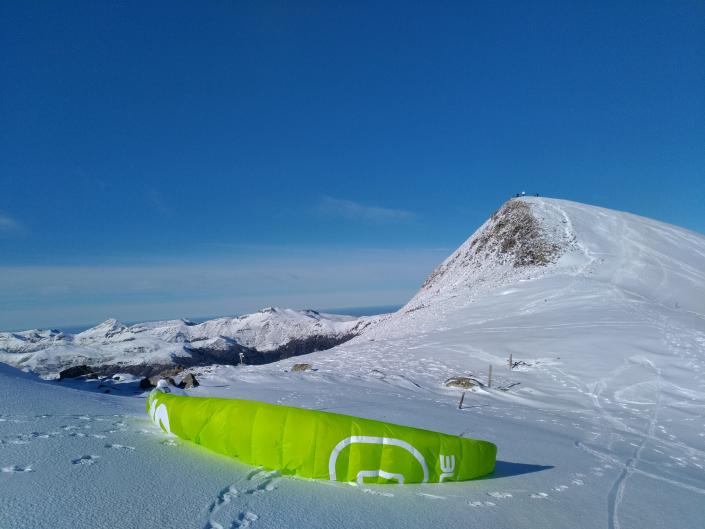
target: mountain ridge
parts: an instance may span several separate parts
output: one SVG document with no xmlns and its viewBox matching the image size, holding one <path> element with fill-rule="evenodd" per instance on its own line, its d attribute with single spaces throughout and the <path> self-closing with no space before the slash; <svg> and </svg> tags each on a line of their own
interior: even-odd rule
<svg viewBox="0 0 705 529">
<path fill-rule="evenodd" d="M 374 317 L 353 317 L 318 313 L 312 310 L 299 311 L 269 307 L 252 314 L 236 317 L 217 318 L 196 324 L 187 320 L 169 320 L 125 325 L 114 319 L 107 320 L 91 328 L 76 334 L 53 330 L 33 330 L 10 333 L 0 333 L 0 360 L 16 367 L 27 368 L 44 376 L 54 376 L 63 369 L 79 365 L 93 367 L 97 373 L 108 375 L 121 372 L 148 376 L 176 364 L 187 366 L 215 363 L 236 364 L 242 363 L 257 364 L 328 348 L 348 340 L 373 321 Z"/>
<path fill-rule="evenodd" d="M 507 287 L 506 301 L 512 300 L 512 289 L 531 283 L 537 285 L 537 298 L 545 303 L 513 310 L 549 310 L 548 299 L 554 300 L 585 283 L 605 297 L 627 297 L 663 303 L 676 310 L 705 316 L 705 238 L 697 233 L 632 214 L 557 199 L 524 197 L 508 200 L 427 277 L 416 294 L 396 314 L 358 318 L 270 307 L 246 316 L 218 318 L 199 323 L 179 319 L 125 325 L 113 318 L 77 334 L 44 329 L 0 334 L 0 361 L 50 376 L 65 368 L 85 363 L 108 375 L 119 371 L 148 375 L 172 365 L 239 364 L 241 352 L 247 363 L 259 364 L 335 347 L 350 340 L 354 343 L 415 332 L 419 328 L 445 327 L 453 313 Z M 539 286 L 542 279 L 549 281 L 543 289 Z"/>
</svg>

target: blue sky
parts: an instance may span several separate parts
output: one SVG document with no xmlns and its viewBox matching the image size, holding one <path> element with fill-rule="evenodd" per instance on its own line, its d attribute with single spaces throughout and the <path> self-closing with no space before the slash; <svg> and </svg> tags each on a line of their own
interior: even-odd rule
<svg viewBox="0 0 705 529">
<path fill-rule="evenodd" d="M 92 323 L 110 317 L 132 320 L 242 313 L 269 304 L 319 308 L 403 303 L 437 263 L 464 240 L 507 197 L 522 190 L 630 211 L 705 233 L 705 4 L 701 2 L 249 2 L 24 2 L 0 4 L 0 329 Z"/>
</svg>

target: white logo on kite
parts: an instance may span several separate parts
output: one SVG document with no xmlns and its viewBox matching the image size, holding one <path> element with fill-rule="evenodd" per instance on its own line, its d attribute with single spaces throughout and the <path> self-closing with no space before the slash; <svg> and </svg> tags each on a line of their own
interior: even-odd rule
<svg viewBox="0 0 705 529">
<path fill-rule="evenodd" d="M 163 403 L 159 405 L 156 399 L 151 402 L 150 408 L 150 415 L 153 421 L 156 425 L 161 427 L 166 433 L 171 434 L 168 412 L 166 407 Z"/>
<path fill-rule="evenodd" d="M 334 448 L 331 453 L 329 460 L 329 478 L 332 482 L 337 480 L 336 464 L 338 456 L 343 449 L 349 445 L 359 443 L 395 446 L 402 448 L 411 454 L 419 463 L 423 472 L 423 483 L 427 482 L 429 477 L 429 471 L 425 460 L 422 454 L 414 447 L 405 441 L 394 438 L 367 436 L 351 436 L 340 441 Z M 360 470 L 357 475 L 357 479 L 358 483 L 362 484 L 365 477 L 381 477 L 385 479 L 394 480 L 403 485 L 405 479 L 403 474 L 390 472 L 380 469 Z"/>
<path fill-rule="evenodd" d="M 440 457 L 440 467 L 442 472 L 439 478 L 439 483 L 448 478 L 452 478 L 455 470 L 455 456 L 453 455 L 448 456 L 441 454 Z"/>
</svg>

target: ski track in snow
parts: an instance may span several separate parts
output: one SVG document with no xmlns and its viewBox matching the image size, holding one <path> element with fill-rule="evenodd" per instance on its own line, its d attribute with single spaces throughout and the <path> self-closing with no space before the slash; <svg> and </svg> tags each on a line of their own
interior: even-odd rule
<svg viewBox="0 0 705 529">
<path fill-rule="evenodd" d="M 623 421 L 604 407 L 602 394 L 611 380 L 616 379 L 634 364 L 627 364 L 594 384 L 588 393 L 596 410 L 604 425 L 603 434 L 609 435 L 609 440 L 605 453 L 590 447 L 582 441 L 576 441 L 576 446 L 621 469 L 608 494 L 608 528 L 613 529 L 621 529 L 619 513 L 629 479 L 634 473 L 699 494 L 705 494 L 705 489 L 654 473 L 641 470 L 638 466 L 641 462 L 644 449 L 651 444 L 662 445 L 666 449 L 673 448 L 700 456 L 691 455 L 691 460 L 700 461 L 705 454 L 702 450 L 676 442 L 676 436 L 669 435 L 667 441 L 658 437 L 657 429 L 666 434 L 666 429 L 658 423 L 662 405 L 662 387 L 661 372 L 651 361 L 644 359 L 642 364 L 654 372 L 655 400 L 651 406 L 645 433 L 627 425 Z M 666 347 L 670 353 L 682 357 L 679 336 L 687 335 L 687 330 L 676 331 L 668 318 L 655 318 L 644 311 L 641 315 L 643 319 L 660 328 Z M 640 437 L 639 443 L 631 443 L 635 448 L 631 456 L 625 461 L 609 454 L 616 432 L 626 433 Z M 689 358 L 688 364 L 699 376 L 702 369 L 702 356 L 697 364 L 694 358 Z M 615 393 L 613 399 L 619 406 L 626 408 L 625 404 Z M 633 386 L 628 386 L 617 393 L 623 394 Z M 682 463 L 682 458 L 670 456 L 674 460 Z M 666 453 L 662 450 L 653 449 L 658 453 Z M 638 410 L 641 417 L 643 410 Z"/>
</svg>

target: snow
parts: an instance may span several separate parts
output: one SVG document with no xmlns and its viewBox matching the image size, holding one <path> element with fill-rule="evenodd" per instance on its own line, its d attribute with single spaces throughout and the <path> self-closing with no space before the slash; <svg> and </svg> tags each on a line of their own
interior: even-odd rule
<svg viewBox="0 0 705 529">
<path fill-rule="evenodd" d="M 55 330 L 32 330 L 12 333 L 0 331 L 0 361 L 21 368 L 35 372 L 47 378 L 56 377 L 61 370 L 74 366 L 85 365 L 101 368 L 105 371 L 125 370 L 126 366 L 142 368 L 144 374 L 148 374 L 153 366 L 158 372 L 166 366 L 182 363 L 187 365 L 203 363 L 201 356 L 209 358 L 217 354 L 221 362 L 239 363 L 238 347 L 279 358 L 278 350 L 288 344 L 323 338 L 339 343 L 377 319 L 369 317 L 360 318 L 320 313 L 310 310 L 300 311 L 270 307 L 246 316 L 220 318 L 197 324 L 184 320 L 174 320 L 144 323 L 128 326 L 112 319 L 75 335 Z"/>
<path fill-rule="evenodd" d="M 519 253 L 501 253 L 491 240 L 481 252 L 465 257 L 473 242 L 503 218 L 489 219 L 401 311 L 368 327 L 361 335 L 332 349 L 261 366 L 215 366 L 191 368 L 202 384 L 188 394 L 246 398 L 362 416 L 493 441 L 499 446 L 497 471 L 487 478 L 469 482 L 398 486 L 362 486 L 280 477 L 275 472 L 249 467 L 163 434 L 149 420 L 134 380 L 106 382 L 112 394 L 101 394 L 100 381 L 45 382 L 5 366 L 0 371 L 0 527 L 257 527 L 404 527 L 563 528 L 701 527 L 705 518 L 705 236 L 638 216 L 560 200 L 529 197 L 520 199 L 539 222 L 531 244 L 554 248 L 547 265 L 517 264 Z M 460 390 L 443 386 L 450 376 L 470 376 L 487 383 L 489 366 L 493 369 L 492 386 L 468 391 L 459 410 Z M 313 371 L 292 372 L 294 362 L 312 363 Z M 509 353 L 519 365 L 510 371 L 507 364 Z"/>
</svg>

